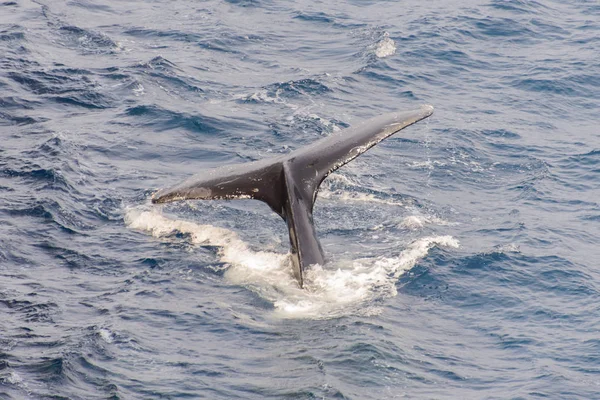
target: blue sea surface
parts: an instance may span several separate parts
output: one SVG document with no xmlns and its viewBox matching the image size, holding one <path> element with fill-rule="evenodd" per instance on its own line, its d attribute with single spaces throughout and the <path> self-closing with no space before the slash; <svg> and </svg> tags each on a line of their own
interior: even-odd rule
<svg viewBox="0 0 600 400">
<path fill-rule="evenodd" d="M 538 1 L 506 0 L 425 2 L 421 1 L 135 0 L 0 0 L 0 399 L 600 399 L 600 5 L 596 0 Z M 209 168 L 284 154 L 369 118 L 395 110 L 414 110 L 424 103 L 435 106 L 434 115 L 388 139 L 324 180 L 315 207 L 315 223 L 329 262 L 309 270 L 302 290 L 292 276 L 286 224 L 263 203 L 252 201 L 187 201 L 156 207 L 149 202 L 153 192 Z"/>
</svg>

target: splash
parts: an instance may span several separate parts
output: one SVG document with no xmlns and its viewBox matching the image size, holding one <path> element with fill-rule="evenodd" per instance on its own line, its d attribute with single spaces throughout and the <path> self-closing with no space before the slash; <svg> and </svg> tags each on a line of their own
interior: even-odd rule
<svg viewBox="0 0 600 400">
<path fill-rule="evenodd" d="M 375 55 L 379 58 L 384 58 L 395 54 L 396 50 L 395 42 L 389 38 L 389 33 L 385 32 L 382 39 L 377 43 L 374 51 Z"/>
<path fill-rule="evenodd" d="M 336 200 L 346 202 L 353 202 L 376 203 L 397 206 L 404 206 L 403 202 L 386 199 L 379 198 L 372 194 L 368 193 L 352 192 L 341 190 L 342 189 L 331 190 L 325 187 L 320 189 L 318 194 L 318 198 L 332 200 Z"/>
<path fill-rule="evenodd" d="M 432 224 L 439 225 L 450 225 L 450 223 L 440 218 L 435 217 L 431 216 L 415 215 L 405 217 L 400 223 L 399 226 L 407 229 L 416 230 Z"/>
<path fill-rule="evenodd" d="M 288 292 L 274 300 L 277 315 L 286 318 L 309 318 L 313 319 L 338 317 L 351 314 L 357 315 L 371 315 L 381 312 L 373 305 L 375 300 L 397 295 L 396 283 L 399 277 L 414 266 L 417 262 L 428 254 L 429 250 L 435 246 L 459 247 L 458 241 L 450 236 L 435 236 L 422 238 L 413 242 L 396 257 L 380 257 L 376 258 L 341 261 L 334 261 L 325 268 L 317 265 L 308 270 L 305 277 L 305 289 Z"/>
<path fill-rule="evenodd" d="M 271 252 L 260 251 L 256 252 L 251 250 L 245 242 L 241 240 L 236 233 L 227 229 L 208 225 L 202 225 L 186 221 L 174 220 L 167 218 L 154 209 L 149 212 L 134 208 L 126 210 L 125 221 L 128 226 L 133 229 L 147 232 L 156 238 L 166 237 L 176 233 L 189 234 L 193 244 L 219 246 L 219 257 L 222 262 L 241 267 L 259 274 L 271 272 L 276 273 L 289 263 L 289 256 Z M 291 269 L 289 273 L 291 279 Z"/>
<path fill-rule="evenodd" d="M 501 245 L 497 245 L 495 246 L 491 249 L 482 253 L 484 255 L 498 254 L 519 253 L 521 252 L 520 247 L 520 246 L 515 243 L 509 243 L 507 244 Z"/>
<path fill-rule="evenodd" d="M 349 187 L 363 187 L 360 183 L 356 182 L 350 178 L 338 173 L 333 173 L 327 177 L 319 189 L 318 196 L 319 199 L 337 200 L 337 201 L 350 202 L 375 203 L 397 206 L 405 206 L 402 202 L 397 200 L 382 198 L 370 193 L 364 193 L 353 190 L 345 190 Z"/>
<path fill-rule="evenodd" d="M 396 295 L 396 282 L 401 275 L 411 268 L 435 246 L 458 247 L 458 241 L 450 236 L 425 237 L 412 242 L 397 256 L 350 260 L 339 260 L 328 263 L 326 267 L 318 265 L 312 266 L 304 275 L 304 289 L 300 289 L 293 275 L 289 255 L 266 251 L 254 251 L 232 231 L 210 225 L 202 225 L 186 221 L 175 220 L 165 217 L 156 209 L 149 211 L 132 208 L 126 211 L 125 221 L 130 228 L 146 232 L 158 238 L 164 238 L 175 233 L 188 234 L 193 244 L 219 246 L 219 259 L 229 265 L 224 276 L 230 283 L 245 286 L 273 304 L 275 309 L 275 315 L 282 318 L 305 318 L 316 319 L 333 318 L 351 314 L 370 315 L 379 312 L 372 301 Z"/>
<path fill-rule="evenodd" d="M 109 343 L 109 344 L 113 342 L 115 337 L 115 334 L 107 328 L 102 328 L 98 330 L 98 333 L 101 339 L 107 343 Z"/>
</svg>

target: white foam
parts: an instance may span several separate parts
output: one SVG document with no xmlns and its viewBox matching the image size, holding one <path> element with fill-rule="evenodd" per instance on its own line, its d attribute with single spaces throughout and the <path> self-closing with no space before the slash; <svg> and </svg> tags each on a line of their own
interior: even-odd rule
<svg viewBox="0 0 600 400">
<path fill-rule="evenodd" d="M 373 307 L 373 299 L 396 295 L 396 283 L 399 276 L 412 267 L 436 245 L 452 247 L 458 247 L 458 241 L 450 236 L 438 236 L 421 238 L 410 244 L 397 256 L 366 259 L 335 261 L 324 266 L 315 265 L 305 272 L 304 281 L 304 289 L 300 289 L 292 273 L 289 255 L 265 251 L 254 251 L 233 232 L 223 228 L 170 219 L 160 214 L 158 210 L 146 211 L 133 208 L 126 210 L 125 220 L 129 227 L 147 232 L 159 238 L 178 232 L 189 234 L 194 244 L 206 244 L 220 247 L 219 254 L 221 261 L 230 264 L 224 276 L 233 284 L 244 285 L 272 303 L 275 308 L 275 315 L 285 318 L 307 318 L 316 319 L 336 317 L 351 314 L 372 314 L 380 311 Z"/>
<path fill-rule="evenodd" d="M 24 381 L 23 380 L 19 374 L 13 371 L 11 371 L 9 376 L 6 379 L 9 383 L 14 384 L 20 384 Z"/>
<path fill-rule="evenodd" d="M 409 216 L 404 218 L 400 225 L 403 227 L 410 229 L 416 229 L 421 228 L 426 225 L 425 224 L 429 222 L 429 219 L 426 217 L 418 216 L 414 215 L 416 216 Z"/>
<path fill-rule="evenodd" d="M 383 199 L 369 193 L 363 193 L 355 191 L 346 191 L 338 186 L 347 187 L 361 187 L 362 185 L 345 176 L 338 173 L 335 173 L 328 176 L 320 188 L 318 194 L 318 198 L 325 199 L 330 199 L 348 202 L 358 202 L 375 203 L 399 206 L 405 205 L 400 201 L 389 199 Z"/>
<path fill-rule="evenodd" d="M 262 89 L 256 92 L 255 92 L 250 95 L 238 95 L 233 97 L 239 99 L 250 101 L 254 101 L 262 103 L 273 103 L 284 104 L 285 102 L 281 97 L 280 99 L 281 88 L 276 91 L 274 96 L 269 95 L 269 93 L 266 89 Z"/>
<path fill-rule="evenodd" d="M 145 94 L 145 89 L 143 85 L 141 83 L 137 82 L 134 88 L 133 89 L 134 95 L 137 97 L 141 96 Z"/>
<path fill-rule="evenodd" d="M 396 257 L 380 257 L 373 259 L 364 259 L 334 262 L 325 268 L 318 266 L 313 266 L 305 274 L 305 289 L 284 293 L 274 300 L 277 315 L 286 318 L 309 318 L 313 319 L 337 317 L 350 314 L 372 315 L 380 310 L 373 307 L 373 299 L 393 296 L 397 295 L 396 284 L 399 277 L 415 265 L 418 260 L 427 255 L 428 251 L 436 245 L 458 247 L 458 242 L 450 236 L 439 236 L 422 238 L 412 243 Z"/>
<path fill-rule="evenodd" d="M 354 192 L 350 192 L 338 189 L 339 190 L 332 190 L 334 191 L 321 187 L 318 193 L 318 198 L 327 199 L 331 199 L 338 200 L 346 202 L 360 202 L 375 203 L 398 206 L 403 206 L 403 203 L 398 201 L 379 198 L 372 194 L 366 193 Z"/>
<path fill-rule="evenodd" d="M 14 385 L 15 385 L 21 388 L 29 394 L 31 394 L 31 391 L 29 386 L 20 375 L 16 372 L 11 370 L 9 374 L 4 376 L 0 381 L 0 383 L 4 383 L 4 384 L 8 383 Z"/>
<path fill-rule="evenodd" d="M 446 163 L 435 160 L 431 161 L 432 160 L 428 160 L 426 161 L 421 161 L 406 163 L 407 167 L 417 169 L 421 169 L 432 170 L 436 168 L 434 167 L 442 167 L 446 166 Z"/>
<path fill-rule="evenodd" d="M 340 184 L 348 186 L 358 186 L 359 184 L 348 177 L 339 173 L 330 173 L 332 174 L 328 175 L 324 183 L 331 185 L 336 184 Z"/>
<path fill-rule="evenodd" d="M 105 342 L 110 344 L 111 343 L 114 341 L 114 333 L 109 330 L 110 329 L 105 328 L 101 328 L 98 332 L 99 335 Z"/>
<path fill-rule="evenodd" d="M 483 253 L 484 255 L 493 254 L 499 254 L 516 253 L 520 253 L 520 246 L 514 243 L 508 243 L 510 244 L 501 245 L 497 245 L 492 249 Z"/>
<path fill-rule="evenodd" d="M 287 262 L 288 256 L 271 252 L 253 251 L 240 239 L 236 233 L 227 229 L 208 225 L 200 225 L 192 222 L 175 220 L 167 218 L 154 209 L 149 212 L 134 208 L 126 210 L 125 221 L 130 228 L 148 232 L 157 238 L 165 237 L 178 232 L 190 235 L 192 243 L 216 246 L 220 247 L 219 254 L 221 261 L 234 265 L 242 265 L 251 270 L 254 269 L 258 271 L 273 270 L 275 265 Z"/>
<path fill-rule="evenodd" d="M 413 215 L 404 218 L 399 225 L 404 228 L 414 230 L 422 228 L 427 225 L 431 224 L 440 225 L 450 225 L 447 221 L 436 217 L 430 216 L 417 215 Z"/>
<path fill-rule="evenodd" d="M 396 50 L 396 46 L 393 40 L 389 38 L 389 33 L 385 32 L 382 39 L 377 43 L 375 49 L 374 54 L 379 58 L 383 58 L 395 54 Z"/>
</svg>

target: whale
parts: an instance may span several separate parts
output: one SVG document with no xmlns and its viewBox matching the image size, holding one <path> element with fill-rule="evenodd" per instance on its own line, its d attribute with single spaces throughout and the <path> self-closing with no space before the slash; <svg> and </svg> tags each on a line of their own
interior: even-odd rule
<svg viewBox="0 0 600 400">
<path fill-rule="evenodd" d="M 386 138 L 415 123 L 433 114 L 433 106 L 423 104 L 420 108 L 408 111 L 398 111 L 384 114 L 339 131 L 289 153 L 257 161 L 222 166 L 200 172 L 173 186 L 159 190 L 152 197 L 152 203 L 157 204 L 186 200 L 243 199 L 256 199 L 264 202 L 286 222 L 288 228 L 291 251 L 292 271 L 301 289 L 304 285 L 304 272 L 313 264 L 325 265 L 325 257 L 322 247 L 318 239 L 313 221 L 313 210 L 320 185 L 327 176 Z"/>
</svg>

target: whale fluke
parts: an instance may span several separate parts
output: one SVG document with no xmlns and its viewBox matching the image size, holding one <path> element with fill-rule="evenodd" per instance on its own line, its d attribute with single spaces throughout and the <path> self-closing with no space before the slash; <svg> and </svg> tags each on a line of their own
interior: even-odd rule
<svg viewBox="0 0 600 400">
<path fill-rule="evenodd" d="M 401 111 L 385 114 L 333 134 L 288 154 L 253 162 L 224 166 L 204 171 L 172 187 L 160 190 L 152 198 L 152 203 L 165 203 L 179 200 L 202 199 L 230 199 L 249 198 L 263 201 L 287 222 L 289 233 L 294 274 L 302 288 L 303 284 L 303 272 L 308 266 L 316 264 L 323 265 L 325 261 L 322 248 L 317 238 L 313 222 L 313 207 L 320 184 L 328 175 L 366 151 L 387 137 L 433 114 L 433 106 L 425 105 L 419 109 L 410 111 Z"/>
</svg>

